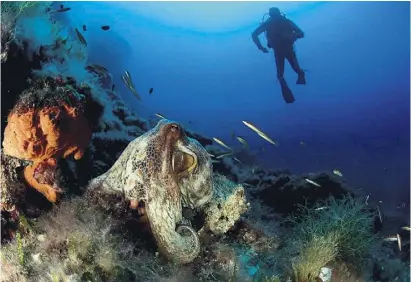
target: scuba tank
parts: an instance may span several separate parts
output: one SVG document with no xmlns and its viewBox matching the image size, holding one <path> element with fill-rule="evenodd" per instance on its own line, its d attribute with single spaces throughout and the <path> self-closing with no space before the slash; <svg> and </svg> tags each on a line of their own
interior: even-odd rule
<svg viewBox="0 0 411 282">
<path fill-rule="evenodd" d="M 266 16 L 269 16 L 269 13 L 265 13 L 262 18 L 260 24 L 264 23 L 266 19 Z M 267 29 L 264 33 L 267 43 L 268 41 L 268 32 Z"/>
<path fill-rule="evenodd" d="M 263 24 L 269 17 L 269 13 L 265 13 L 262 18 L 260 22 L 260 24 Z M 268 31 L 267 29 L 264 33 L 267 43 L 268 43 Z M 281 12 L 282 13 L 280 13 L 283 18 L 283 19 L 287 19 L 285 14 Z M 269 45 L 268 47 L 270 47 Z"/>
</svg>

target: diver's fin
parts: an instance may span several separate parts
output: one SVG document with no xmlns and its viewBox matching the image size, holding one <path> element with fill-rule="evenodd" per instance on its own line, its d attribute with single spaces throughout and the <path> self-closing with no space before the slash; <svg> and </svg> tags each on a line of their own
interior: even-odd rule
<svg viewBox="0 0 411 282">
<path fill-rule="evenodd" d="M 300 84 L 304 85 L 306 84 L 305 73 L 303 70 L 298 76 L 298 78 L 296 82 L 296 84 Z"/>
<path fill-rule="evenodd" d="M 295 99 L 292 92 L 288 86 L 285 80 L 286 79 L 280 79 L 281 90 L 282 92 L 283 98 L 286 103 L 292 103 L 296 100 Z"/>
</svg>

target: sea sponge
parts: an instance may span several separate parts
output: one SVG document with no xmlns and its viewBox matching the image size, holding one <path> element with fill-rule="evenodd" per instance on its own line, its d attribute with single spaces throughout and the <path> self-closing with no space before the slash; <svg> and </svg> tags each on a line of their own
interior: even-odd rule
<svg viewBox="0 0 411 282">
<path fill-rule="evenodd" d="M 55 186 L 56 182 L 55 171 L 58 159 L 67 157 L 72 154 L 76 160 L 81 158 L 91 138 L 91 130 L 90 125 L 84 113 L 85 97 L 67 85 L 61 86 L 48 80 L 43 80 L 39 82 L 43 87 L 37 84 L 24 93 L 8 116 L 8 123 L 4 132 L 3 150 L 5 154 L 24 160 L 32 161 L 33 165 L 26 167 L 24 175 L 28 184 L 46 196 L 49 201 L 53 202 L 57 201 L 59 189 Z"/>
<path fill-rule="evenodd" d="M 220 235 L 226 233 L 235 223 L 248 208 L 249 204 L 247 204 L 243 187 L 229 180 L 225 176 L 218 174 L 214 174 L 213 180 L 214 182 L 214 190 L 213 197 L 207 205 L 204 210 L 206 216 L 205 221 L 206 227 L 216 235 Z"/>
</svg>

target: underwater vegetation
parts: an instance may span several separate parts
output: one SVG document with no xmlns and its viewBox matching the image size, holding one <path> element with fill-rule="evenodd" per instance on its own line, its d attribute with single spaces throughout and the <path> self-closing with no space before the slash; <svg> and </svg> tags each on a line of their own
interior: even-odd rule
<svg viewBox="0 0 411 282">
<path fill-rule="evenodd" d="M 382 218 L 380 209 L 352 191 L 341 176 L 324 172 L 295 175 L 286 170 L 263 168 L 233 160 L 213 139 L 184 128 L 179 122 L 164 118 L 144 119 L 129 109 L 113 86 L 110 69 L 89 61 L 86 39 L 78 29 L 62 24 L 54 18 L 50 2 L 28 2 L 1 2 L 2 42 L 2 137 L 0 181 L 1 187 L 1 281 L 268 281 L 272 282 L 287 281 L 409 281 L 409 231 L 401 224 L 388 229 L 396 238 L 383 233 L 387 218 Z M 126 78 L 133 94 L 139 85 L 131 85 L 131 78 Z M 60 7 L 60 11 L 69 12 L 68 8 Z"/>
<path fill-rule="evenodd" d="M 321 267 L 349 262 L 353 269 L 363 267 L 378 237 L 373 233 L 374 217 L 373 213 L 365 210 L 366 206 L 362 203 L 358 203 L 354 198 L 348 196 L 340 200 L 330 198 L 320 205 L 309 209 L 302 207 L 303 211 L 297 219 L 292 219 L 294 223 L 293 231 L 287 241 L 287 247 L 289 251 L 300 253 L 292 264 L 293 270 L 297 281 L 312 281 Z M 321 206 L 327 208 L 321 209 Z"/>
</svg>

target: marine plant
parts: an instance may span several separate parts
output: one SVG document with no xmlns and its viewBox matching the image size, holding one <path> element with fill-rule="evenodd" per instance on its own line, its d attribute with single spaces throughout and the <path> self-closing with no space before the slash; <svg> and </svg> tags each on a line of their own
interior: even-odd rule
<svg viewBox="0 0 411 282">
<path fill-rule="evenodd" d="M 291 254 L 291 263 L 295 281 L 313 281 L 317 277 L 321 267 L 340 261 L 342 261 L 350 265 L 351 271 L 360 270 L 365 264 L 370 252 L 377 240 L 377 236 L 373 232 L 373 228 L 374 214 L 365 209 L 365 205 L 359 202 L 349 195 L 339 200 L 332 197 L 323 202 L 319 202 L 312 208 L 301 206 L 302 213 L 296 218 L 289 219 L 294 225 L 292 234 L 287 241 L 287 247 L 289 254 Z M 293 254 L 299 254 L 294 257 Z"/>
<path fill-rule="evenodd" d="M 86 203 L 83 199 L 78 198 L 63 203 L 51 212 L 39 218 L 34 225 L 34 230 L 22 237 L 19 232 L 14 241 L 1 247 L 1 266 L 2 270 L 1 281 L 139 281 L 148 277 L 154 279 L 148 281 L 158 281 L 162 274 L 171 270 L 167 267 L 162 267 L 156 256 L 135 249 L 134 245 L 124 235 L 120 223 Z"/>
</svg>

